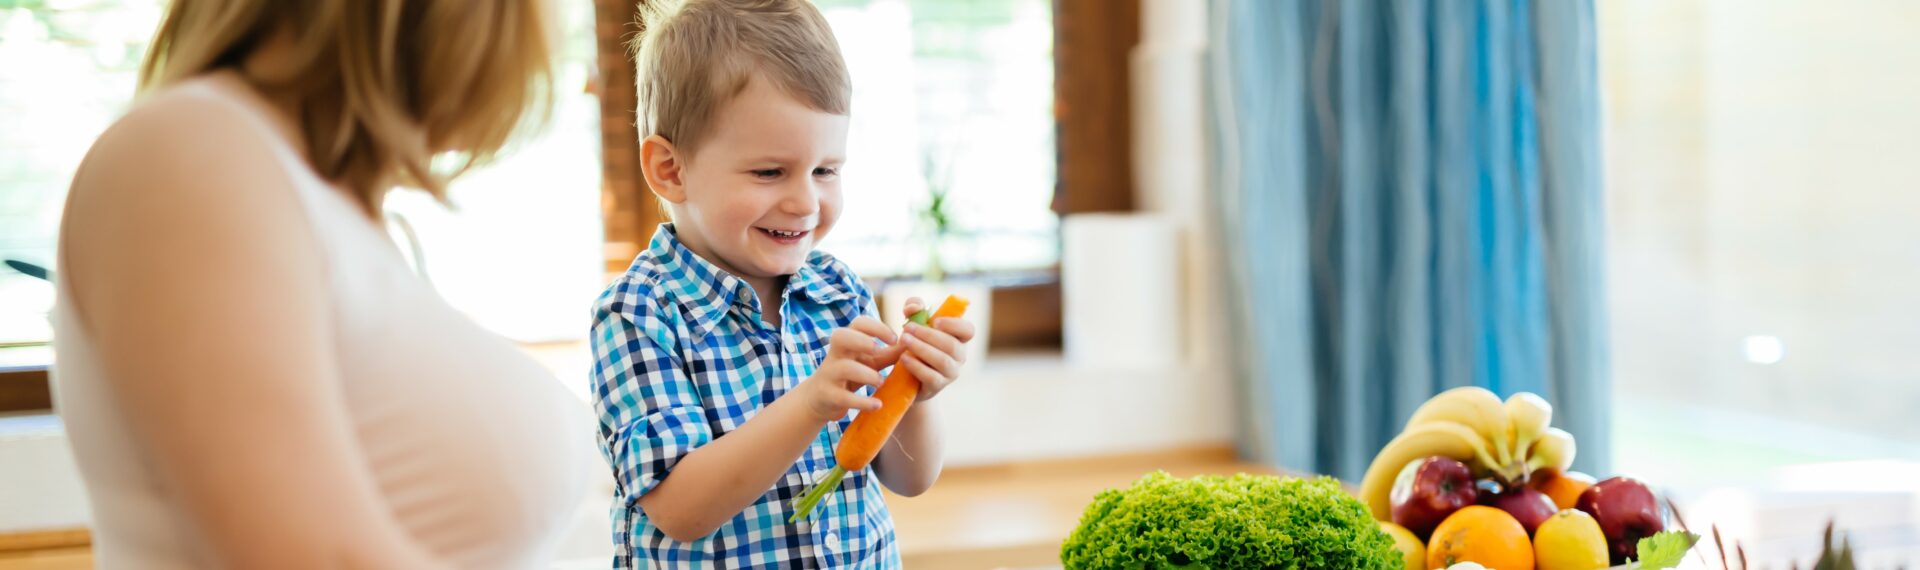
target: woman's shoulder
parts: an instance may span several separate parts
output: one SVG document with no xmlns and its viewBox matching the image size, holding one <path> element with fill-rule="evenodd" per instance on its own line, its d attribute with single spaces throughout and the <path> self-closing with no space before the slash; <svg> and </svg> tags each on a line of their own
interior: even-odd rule
<svg viewBox="0 0 1920 570">
<path fill-rule="evenodd" d="M 67 204 L 69 219 L 86 219 L 105 212 L 126 211 L 191 214 L 187 219 L 204 219 L 221 211 L 237 211 L 222 205 L 244 204 L 265 206 L 298 204 L 265 195 L 292 195 L 288 192 L 261 192 L 292 183 L 288 164 L 277 151 L 274 131 L 247 102 L 219 86 L 214 76 L 185 81 L 148 94 L 99 136 L 76 170 Z"/>
<path fill-rule="evenodd" d="M 256 102 L 248 100 L 221 76 L 202 76 L 159 89 L 139 99 L 124 115 L 105 130 L 89 153 L 86 162 L 111 159 L 148 157 L 169 158 L 228 158 L 211 165 L 216 175 L 226 165 L 237 164 L 234 160 L 258 152 L 275 140 L 273 129 Z"/>
<path fill-rule="evenodd" d="M 236 239 L 287 246 L 312 238 L 305 230 L 303 209 L 293 191 L 289 167 L 271 145 L 275 144 L 273 131 L 244 102 L 218 88 L 214 82 L 195 79 L 148 94 L 98 138 L 76 171 L 66 203 L 61 239 L 64 260 L 73 262 L 76 256 L 108 261 L 130 255 L 160 254 L 159 248 L 178 243 L 230 243 Z M 112 263 L 100 263 L 97 271 L 112 273 Z M 218 248 L 195 255 L 216 255 L 225 251 Z M 164 240 L 138 238 L 164 236 Z"/>
</svg>

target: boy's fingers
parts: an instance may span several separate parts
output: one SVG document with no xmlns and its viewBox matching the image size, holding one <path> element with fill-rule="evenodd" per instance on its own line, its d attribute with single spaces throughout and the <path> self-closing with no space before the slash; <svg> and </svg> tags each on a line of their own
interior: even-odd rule
<svg viewBox="0 0 1920 570">
<path fill-rule="evenodd" d="M 856 384 L 878 387 L 884 382 L 876 369 L 856 363 L 849 363 L 844 370 L 839 371 L 840 375 Z"/>
<path fill-rule="evenodd" d="M 829 338 L 829 358 L 858 358 L 870 352 L 874 346 L 871 337 L 850 328 L 841 328 L 833 331 Z"/>
<path fill-rule="evenodd" d="M 904 303 L 904 316 L 910 318 L 919 312 L 924 309 L 925 303 L 918 297 L 911 297 Z"/>
<path fill-rule="evenodd" d="M 908 355 L 900 360 L 899 366 L 906 367 L 921 383 L 921 396 L 926 397 L 938 392 L 949 382 L 948 378 L 924 362 L 916 355 Z"/>
<path fill-rule="evenodd" d="M 930 322 L 931 327 L 947 333 L 962 343 L 969 342 L 973 339 L 976 332 L 974 324 L 964 319 L 959 318 L 943 317 Z"/>
<path fill-rule="evenodd" d="M 929 345 L 946 356 L 957 359 L 964 353 L 964 346 L 960 340 L 950 334 L 934 328 L 915 325 L 909 325 L 906 330 L 907 334 L 911 336 L 914 342 L 904 344 L 920 344 Z M 937 360 L 929 362 L 937 364 Z"/>
<path fill-rule="evenodd" d="M 862 357 L 862 363 L 876 371 L 882 368 L 893 365 L 909 348 L 909 343 L 897 343 L 878 348 Z"/>
<path fill-rule="evenodd" d="M 836 401 L 837 407 L 842 409 L 873 410 L 881 407 L 881 402 L 876 398 L 861 395 L 851 392 L 840 394 Z"/>
<path fill-rule="evenodd" d="M 866 317 L 861 317 L 869 322 L 863 323 L 858 319 L 845 328 L 835 329 L 829 339 L 829 357 L 856 359 L 871 366 L 874 354 L 887 346 L 892 346 L 898 339 L 885 329 L 885 325 Z M 887 334 L 882 338 L 877 338 L 865 329 L 871 329 Z"/>
<path fill-rule="evenodd" d="M 868 316 L 861 316 L 853 320 L 847 328 L 861 333 L 874 340 L 889 344 L 896 342 L 895 334 L 883 323 L 879 320 Z"/>
<path fill-rule="evenodd" d="M 939 375 L 945 377 L 957 377 L 959 370 L 959 361 L 950 352 L 931 341 L 924 341 L 925 336 L 918 334 L 914 334 L 915 340 L 903 344 L 909 347 L 909 353 L 919 362 L 930 367 Z M 957 348 L 958 343 L 949 337 L 944 340 Z M 935 334 L 945 335 L 936 331 L 926 331 Z M 902 357 L 903 362 L 909 359 Z"/>
</svg>

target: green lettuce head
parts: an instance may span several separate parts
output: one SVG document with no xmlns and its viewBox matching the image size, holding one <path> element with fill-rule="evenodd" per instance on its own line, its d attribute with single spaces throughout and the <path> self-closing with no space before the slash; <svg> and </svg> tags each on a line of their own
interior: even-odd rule
<svg viewBox="0 0 1920 570">
<path fill-rule="evenodd" d="M 1370 516 L 1367 506 L 1341 489 L 1336 479 L 1323 477 L 1311 480 L 1242 474 L 1229 477 L 1213 476 L 1179 479 L 1157 471 L 1135 482 L 1130 488 L 1102 491 L 1084 513 L 1079 525 L 1062 546 L 1061 560 L 1068 570 L 1188 568 L 1226 569 L 1319 569 L 1400 570 L 1405 564 L 1393 541 Z"/>
</svg>

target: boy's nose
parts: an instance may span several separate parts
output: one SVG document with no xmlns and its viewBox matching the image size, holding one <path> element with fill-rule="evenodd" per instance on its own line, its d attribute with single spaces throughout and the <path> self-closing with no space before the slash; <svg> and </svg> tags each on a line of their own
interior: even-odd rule
<svg viewBox="0 0 1920 570">
<path fill-rule="evenodd" d="M 811 216 L 819 210 L 820 197 L 824 189 L 809 177 L 796 182 L 783 198 L 780 203 L 780 209 L 787 214 L 797 216 Z"/>
</svg>

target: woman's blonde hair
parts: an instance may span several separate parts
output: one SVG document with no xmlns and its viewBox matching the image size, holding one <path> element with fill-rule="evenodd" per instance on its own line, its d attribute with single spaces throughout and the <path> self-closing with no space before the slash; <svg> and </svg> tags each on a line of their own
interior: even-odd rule
<svg viewBox="0 0 1920 570">
<path fill-rule="evenodd" d="M 139 71 L 142 94 L 215 69 L 235 67 L 276 33 L 290 34 L 292 54 L 285 77 L 251 78 L 262 91 L 292 95 L 301 101 L 300 125 L 310 165 L 323 177 L 352 189 L 370 212 L 378 212 L 386 189 L 396 185 L 419 188 L 444 201 L 449 180 L 494 158 L 519 129 L 545 120 L 552 100 L 550 16 L 540 0 L 173 0 Z"/>
</svg>

